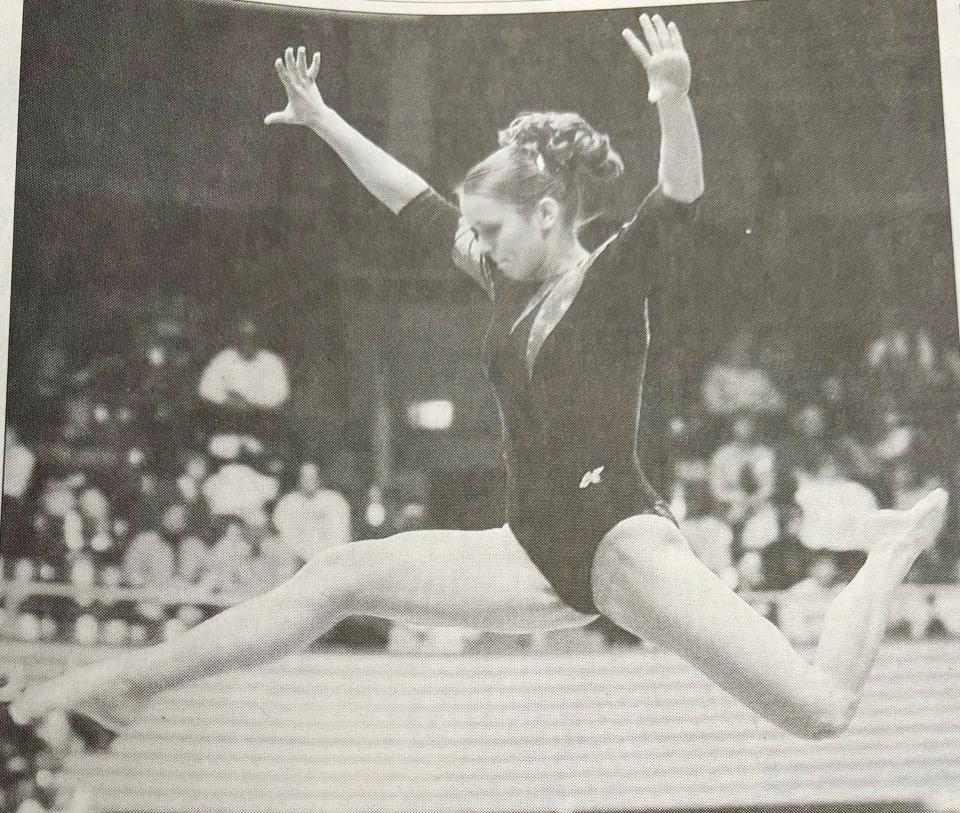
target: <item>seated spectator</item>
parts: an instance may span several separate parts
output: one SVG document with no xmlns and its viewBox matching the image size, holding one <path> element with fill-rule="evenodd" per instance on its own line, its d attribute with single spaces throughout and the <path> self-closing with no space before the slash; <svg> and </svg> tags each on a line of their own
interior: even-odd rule
<svg viewBox="0 0 960 813">
<path fill-rule="evenodd" d="M 243 524 L 238 520 L 231 520 L 226 526 L 223 534 L 211 549 L 209 564 L 213 589 L 220 593 L 248 593 L 257 592 L 254 553 L 248 534 L 244 530 Z"/>
<path fill-rule="evenodd" d="M 145 531 L 136 535 L 131 541 L 123 559 L 124 580 L 128 586 L 152 590 L 165 590 L 171 587 L 175 572 L 175 560 L 172 548 L 157 531 Z M 162 602 L 151 599 L 146 599 L 137 603 L 134 609 L 130 632 L 132 644 L 147 643 L 159 639 L 167 616 L 166 607 Z"/>
<path fill-rule="evenodd" d="M 85 548 L 89 549 L 95 564 L 99 566 L 115 560 L 113 532 L 109 502 L 105 494 L 99 488 L 88 488 L 81 493 L 78 504 L 81 527 L 85 543 Z"/>
<path fill-rule="evenodd" d="M 826 418 L 823 408 L 816 404 L 808 404 L 792 416 L 791 431 L 780 449 L 781 464 L 788 470 L 795 473 L 812 474 L 815 468 L 824 455 L 829 451 L 826 432 Z"/>
<path fill-rule="evenodd" d="M 267 442 L 272 445 L 279 445 L 285 432 L 278 411 L 290 397 L 290 385 L 286 365 L 280 356 L 264 348 L 259 328 L 251 319 L 242 319 L 238 326 L 237 340 L 235 344 L 217 353 L 203 372 L 199 385 L 199 395 L 207 407 L 211 433 L 215 442 L 218 436 L 231 436 L 243 443 L 248 438 L 257 443 Z M 253 453 L 248 445 L 247 451 Z"/>
<path fill-rule="evenodd" d="M 763 565 L 760 554 L 756 551 L 746 551 L 736 563 L 736 580 L 735 589 L 740 593 L 749 594 L 745 597 L 749 604 L 759 613 L 765 617 L 771 619 L 775 617 L 775 606 L 768 598 L 750 594 L 761 593 L 769 589 L 765 579 Z"/>
<path fill-rule="evenodd" d="M 882 315 L 881 333 L 869 346 L 866 358 L 866 365 L 880 394 L 899 404 L 916 403 L 941 376 L 936 348 L 927 330 L 922 327 L 912 329 L 907 327 L 906 317 L 894 308 L 887 308 Z"/>
<path fill-rule="evenodd" d="M 734 533 L 728 524 L 711 513 L 712 499 L 708 484 L 704 480 L 690 485 L 687 490 L 686 497 L 687 514 L 680 524 L 681 530 L 697 557 L 712 571 L 731 585 L 735 585 L 737 581 L 731 554 Z"/>
<path fill-rule="evenodd" d="M 211 514 L 217 516 L 240 517 L 263 511 L 266 504 L 276 499 L 279 489 L 277 478 L 262 474 L 246 463 L 236 462 L 226 464 L 214 475 L 208 478 L 203 486 L 203 492 L 207 500 Z"/>
<path fill-rule="evenodd" d="M 71 545 L 77 547 L 76 538 L 79 533 L 80 515 L 75 511 L 76 497 L 74 493 L 62 480 L 50 480 L 45 485 L 41 495 L 40 509 L 34 522 L 34 538 L 36 546 L 30 557 L 36 562 L 39 579 L 46 581 L 66 580 L 68 568 L 67 562 L 68 550 L 67 536 L 71 538 Z"/>
<path fill-rule="evenodd" d="M 182 473 L 177 479 L 176 484 L 184 504 L 191 505 L 201 501 L 203 486 L 210 474 L 209 460 L 204 453 L 190 453 L 186 459 Z"/>
<path fill-rule="evenodd" d="M 175 560 L 172 548 L 157 531 L 144 531 L 132 538 L 124 554 L 122 566 L 125 583 L 132 587 L 141 587 L 151 589 L 161 589 L 167 587 L 172 580 L 175 572 Z"/>
<path fill-rule="evenodd" d="M 750 330 L 744 329 L 737 334 L 715 365 L 708 371 L 703 389 L 705 405 L 709 411 L 719 415 L 732 416 L 741 412 L 765 413 L 782 411 L 784 405 L 783 399 L 776 389 L 769 373 L 757 360 L 754 336 Z"/>
<path fill-rule="evenodd" d="M 801 509 L 795 505 L 789 505 L 777 509 L 777 519 L 776 534 L 760 552 L 765 582 L 770 590 L 786 590 L 802 580 L 807 574 L 810 564 L 811 552 L 800 540 L 799 536 L 803 521 Z"/>
<path fill-rule="evenodd" d="M 757 440 L 755 419 L 750 415 L 742 414 L 733 421 L 734 438 L 715 452 L 710 462 L 709 479 L 713 497 L 722 509 L 727 521 L 735 525 L 743 522 L 754 510 L 768 501 L 773 493 L 775 484 L 774 453 L 770 448 Z"/>
<path fill-rule="evenodd" d="M 891 469 L 889 489 L 891 496 L 891 507 L 897 510 L 907 510 L 916 505 L 919 501 L 933 490 L 943 484 L 935 477 L 924 477 L 918 469 L 917 465 L 910 459 L 902 459 Z"/>
<path fill-rule="evenodd" d="M 909 455 L 918 446 L 919 436 L 918 430 L 910 416 L 901 410 L 893 409 L 887 409 L 881 417 L 882 423 L 879 438 L 871 450 L 874 456 L 880 461 L 887 463 L 899 460 Z"/>
<path fill-rule="evenodd" d="M 306 463 L 301 468 L 297 490 L 290 492 L 279 500 L 272 514 L 273 524 L 285 542 L 304 560 L 308 560 L 322 551 L 351 541 L 351 524 L 350 507 L 346 499 L 336 491 L 322 487 L 317 466 L 312 463 Z"/>
<path fill-rule="evenodd" d="M 841 470 L 834 455 L 827 455 L 822 460 L 814 477 L 803 479 L 797 492 L 796 501 L 802 510 L 803 518 L 799 533 L 800 540 L 809 549 L 838 551 L 863 549 L 871 540 L 858 539 L 856 533 L 859 523 L 879 507 L 876 497 L 866 486 L 848 479 Z"/>
<path fill-rule="evenodd" d="M 286 581 L 295 574 L 300 565 L 301 558 L 286 542 L 280 535 L 272 534 L 263 539 L 260 544 L 257 559 L 262 587 L 264 591 L 271 589 Z"/>
<path fill-rule="evenodd" d="M 781 599 L 779 609 L 779 625 L 786 636 L 796 645 L 813 645 L 819 640 L 828 606 L 842 589 L 839 579 L 839 569 L 832 553 L 828 551 L 817 552 L 810 565 L 808 577 L 797 583 L 787 591 Z"/>
<path fill-rule="evenodd" d="M 28 494 L 33 478 L 36 461 L 36 455 L 20 441 L 19 434 L 14 426 L 8 424 L 4 449 L 3 492 L 0 508 L 0 552 L 6 569 L 20 557 L 29 555 L 34 552 L 33 525 L 29 516 Z"/>
<path fill-rule="evenodd" d="M 136 476 L 136 488 L 135 492 L 128 501 L 127 514 L 130 528 L 132 532 L 137 533 L 158 528 L 162 521 L 163 513 L 173 496 L 167 483 L 161 481 L 157 473 L 148 469 L 143 469 Z"/>
<path fill-rule="evenodd" d="M 206 590 L 211 593 L 213 588 L 206 585 L 209 575 L 211 551 L 210 546 L 199 537 L 195 536 L 186 536 L 180 541 L 176 551 L 176 575 L 174 581 L 174 587 L 182 590 Z"/>
<path fill-rule="evenodd" d="M 96 403 L 90 394 L 84 391 L 75 394 L 67 400 L 64 410 L 64 420 L 56 437 L 42 447 L 40 457 L 65 479 L 80 474 L 97 477 L 106 480 L 111 477 L 122 459 L 123 452 L 115 428 L 109 421 L 109 412 L 103 404 Z"/>
<path fill-rule="evenodd" d="M 14 425 L 8 425 L 5 434 L 3 478 L 3 496 L 22 501 L 26 496 L 31 483 L 36 463 L 36 455 L 21 441 L 19 433 Z"/>
</svg>

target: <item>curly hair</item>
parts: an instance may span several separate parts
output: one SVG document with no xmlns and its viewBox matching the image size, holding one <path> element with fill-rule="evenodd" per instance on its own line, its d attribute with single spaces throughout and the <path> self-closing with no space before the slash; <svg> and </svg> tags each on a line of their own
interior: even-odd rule
<svg viewBox="0 0 960 813">
<path fill-rule="evenodd" d="M 623 162 L 610 143 L 609 137 L 593 128 L 583 117 L 575 113 L 536 112 L 522 114 L 499 133 L 499 149 L 471 169 L 463 180 L 459 192 L 469 194 L 487 194 L 525 208 L 533 206 L 545 197 L 552 197 L 561 204 L 565 222 L 579 227 L 601 213 L 589 203 L 623 174 Z"/>
</svg>

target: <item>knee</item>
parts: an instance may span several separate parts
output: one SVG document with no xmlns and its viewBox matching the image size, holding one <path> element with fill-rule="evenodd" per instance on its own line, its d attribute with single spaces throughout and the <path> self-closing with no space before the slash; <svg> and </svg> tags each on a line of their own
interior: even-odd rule
<svg viewBox="0 0 960 813">
<path fill-rule="evenodd" d="M 344 617 L 355 614 L 361 589 L 356 569 L 352 564 L 348 546 L 338 546 L 319 553 L 307 561 L 294 578 L 309 595 L 316 596 L 324 606 L 324 612 L 331 612 Z"/>
<path fill-rule="evenodd" d="M 836 689 L 825 693 L 815 706 L 790 725 L 785 727 L 793 734 L 801 738 L 811 740 L 822 740 L 838 736 L 847 730 L 856 714 L 860 698 L 852 692 Z"/>
</svg>

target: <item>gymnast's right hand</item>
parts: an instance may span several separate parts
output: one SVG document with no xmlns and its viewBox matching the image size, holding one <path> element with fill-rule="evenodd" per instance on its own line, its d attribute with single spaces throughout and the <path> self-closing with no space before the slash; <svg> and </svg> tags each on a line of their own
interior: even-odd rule
<svg viewBox="0 0 960 813">
<path fill-rule="evenodd" d="M 307 126 L 317 121 L 328 109 L 315 83 L 320 64 L 320 53 L 314 53 L 311 64 L 307 66 L 305 48 L 301 46 L 295 56 L 292 48 L 287 48 L 284 57 L 276 59 L 275 66 L 287 93 L 288 103 L 284 110 L 272 113 L 265 117 L 264 124 L 281 123 L 303 125 Z"/>
</svg>

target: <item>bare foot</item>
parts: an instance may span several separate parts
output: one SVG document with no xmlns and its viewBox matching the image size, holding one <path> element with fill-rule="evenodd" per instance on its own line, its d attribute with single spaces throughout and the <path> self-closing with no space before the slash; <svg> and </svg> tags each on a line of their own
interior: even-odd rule
<svg viewBox="0 0 960 813">
<path fill-rule="evenodd" d="M 863 521 L 858 532 L 858 537 L 869 544 L 869 556 L 882 561 L 896 585 L 904 580 L 919 555 L 935 542 L 945 523 L 948 497 L 945 489 L 939 488 L 931 492 L 912 508 L 905 511 L 881 510 L 872 514 Z"/>
<path fill-rule="evenodd" d="M 119 732 L 140 715 L 149 700 L 147 696 L 135 692 L 129 680 L 124 676 L 121 664 L 114 660 L 68 670 L 64 675 L 26 688 L 10 705 L 10 715 L 16 723 L 24 725 L 36 720 L 51 711 L 58 710 L 75 711 L 88 717 L 113 732 Z"/>
</svg>

